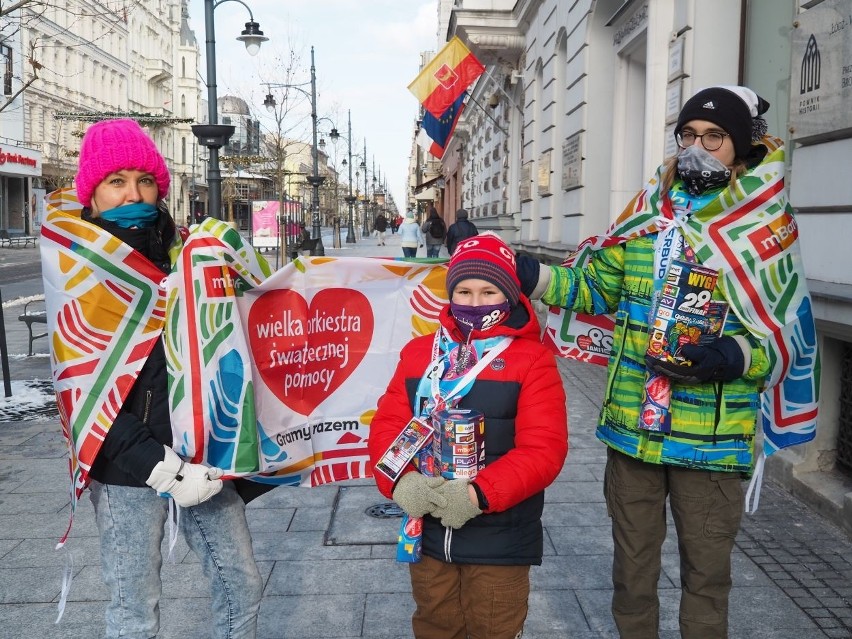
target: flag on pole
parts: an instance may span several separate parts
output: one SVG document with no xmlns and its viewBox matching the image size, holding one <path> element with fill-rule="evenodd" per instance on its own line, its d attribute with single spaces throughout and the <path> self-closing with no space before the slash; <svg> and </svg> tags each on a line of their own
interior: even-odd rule
<svg viewBox="0 0 852 639">
<path fill-rule="evenodd" d="M 456 35 L 447 43 L 423 69 L 408 87 L 428 112 L 439 119 L 451 107 L 470 85 L 484 72 L 485 68 Z"/>
<path fill-rule="evenodd" d="M 437 118 L 427 111 L 425 112 L 417 138 L 417 143 L 433 156 L 439 159 L 443 156 L 448 140 L 452 135 L 461 114 L 465 107 L 464 100 L 467 93 L 463 92 L 456 100 L 441 116 Z"/>
</svg>

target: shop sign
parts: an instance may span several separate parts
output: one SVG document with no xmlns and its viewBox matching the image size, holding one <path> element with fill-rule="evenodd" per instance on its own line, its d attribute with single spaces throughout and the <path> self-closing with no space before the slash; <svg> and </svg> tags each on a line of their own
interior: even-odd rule
<svg viewBox="0 0 852 639">
<path fill-rule="evenodd" d="M 4 145 L 0 147 L 0 174 L 27 176 L 41 176 L 41 154 L 38 150 L 26 149 L 8 145 Z"/>
</svg>

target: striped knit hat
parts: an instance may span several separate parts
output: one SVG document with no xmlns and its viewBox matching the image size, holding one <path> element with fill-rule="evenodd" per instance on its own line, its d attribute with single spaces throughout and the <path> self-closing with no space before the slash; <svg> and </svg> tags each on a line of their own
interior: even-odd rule
<svg viewBox="0 0 852 639">
<path fill-rule="evenodd" d="M 517 306 L 520 295 L 520 283 L 516 273 L 516 262 L 514 252 L 501 238 L 492 232 L 485 232 L 459 243 L 450 260 L 447 275 L 447 289 L 450 299 L 457 284 L 466 279 L 481 279 L 493 284 L 503 292 L 512 306 Z"/>
</svg>

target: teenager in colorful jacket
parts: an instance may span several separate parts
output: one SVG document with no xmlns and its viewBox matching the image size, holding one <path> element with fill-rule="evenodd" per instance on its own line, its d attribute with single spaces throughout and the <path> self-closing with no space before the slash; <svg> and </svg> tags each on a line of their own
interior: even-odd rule
<svg viewBox="0 0 852 639">
<path fill-rule="evenodd" d="M 167 371 L 162 337 L 152 349 L 107 432 L 91 470 L 91 495 L 99 532 L 103 575 L 112 597 L 106 608 L 106 637 L 154 638 L 158 633 L 162 559 L 161 550 L 170 497 L 181 507 L 180 527 L 190 548 L 196 553 L 211 584 L 213 637 L 220 639 L 251 639 L 256 636 L 256 624 L 263 583 L 253 556 L 244 503 L 231 481 L 223 481 L 221 469 L 186 462 L 172 450 L 172 432 L 168 407 Z M 177 239 L 175 223 L 163 205 L 170 183 L 169 171 L 154 143 L 134 120 L 120 119 L 92 124 L 82 142 L 76 184 L 78 198 L 84 207 L 82 219 L 105 230 L 144 255 L 166 275 L 171 269 L 170 249 Z"/>
<path fill-rule="evenodd" d="M 567 421 L 565 395 L 553 355 L 540 343 L 538 323 L 527 298 L 520 294 L 513 252 L 498 236 L 488 233 L 461 242 L 450 261 L 446 281 L 451 303 L 442 309 L 437 333 L 415 338 L 403 348 L 395 374 L 380 402 L 370 427 L 369 450 L 372 463 L 376 464 L 414 415 L 428 420 L 431 414 L 461 397 L 457 407 L 477 410 L 485 415 L 485 465 L 472 480 L 426 477 L 409 464 L 395 484 L 379 470 L 375 474 L 378 489 L 413 517 L 423 517 L 422 561 L 409 564 L 413 595 L 417 604 L 412 623 L 416 639 L 514 639 L 522 631 L 527 612 L 530 565 L 541 565 L 543 546 L 542 515 L 545 488 L 558 476 L 567 453 Z M 465 384 L 464 375 L 489 357 L 493 358 Z M 451 390 L 460 383 L 465 389 L 454 397 Z"/>
<path fill-rule="evenodd" d="M 731 554 L 744 506 L 742 479 L 755 469 L 755 431 L 763 390 L 783 379 L 790 367 L 777 371 L 787 338 L 770 324 L 800 328 L 812 371 L 817 371 L 813 320 L 795 238 L 786 229 L 795 228 L 783 189 L 783 155 L 776 141 L 766 138 L 762 115 L 770 105 L 745 86 L 705 88 L 686 102 L 674 129 L 679 152 L 662 167 L 606 235 L 584 242 L 588 261 L 583 265 L 542 267 L 532 259 L 521 260 L 519 272 L 524 288 L 547 304 L 591 315 L 614 313 L 615 318 L 604 398 L 596 436 L 609 447 L 604 489 L 614 542 L 612 610 L 621 638 L 657 639 L 659 627 L 658 580 L 661 568 L 661 547 L 666 535 L 666 502 L 667 496 L 678 533 L 682 587 L 679 619 L 682 638 L 727 638 L 728 600 L 731 584 Z M 682 364 L 649 355 L 649 334 L 673 260 L 716 268 L 720 275 L 711 299 L 730 304 L 722 335 L 681 346 Z M 783 228 L 781 240 L 765 239 L 766 229 Z M 815 411 L 816 387 L 810 389 L 808 411 Z"/>
</svg>

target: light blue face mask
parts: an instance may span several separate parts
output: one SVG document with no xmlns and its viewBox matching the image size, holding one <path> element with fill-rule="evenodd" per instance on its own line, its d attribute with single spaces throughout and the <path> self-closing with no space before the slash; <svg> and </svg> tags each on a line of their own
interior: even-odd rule
<svg viewBox="0 0 852 639">
<path fill-rule="evenodd" d="M 143 228 L 152 226 L 156 221 L 158 214 L 158 208 L 154 205 L 140 202 L 125 205 L 106 210 L 100 213 L 100 217 L 105 220 L 110 221 L 123 228 L 129 228 L 134 227 Z"/>
</svg>

